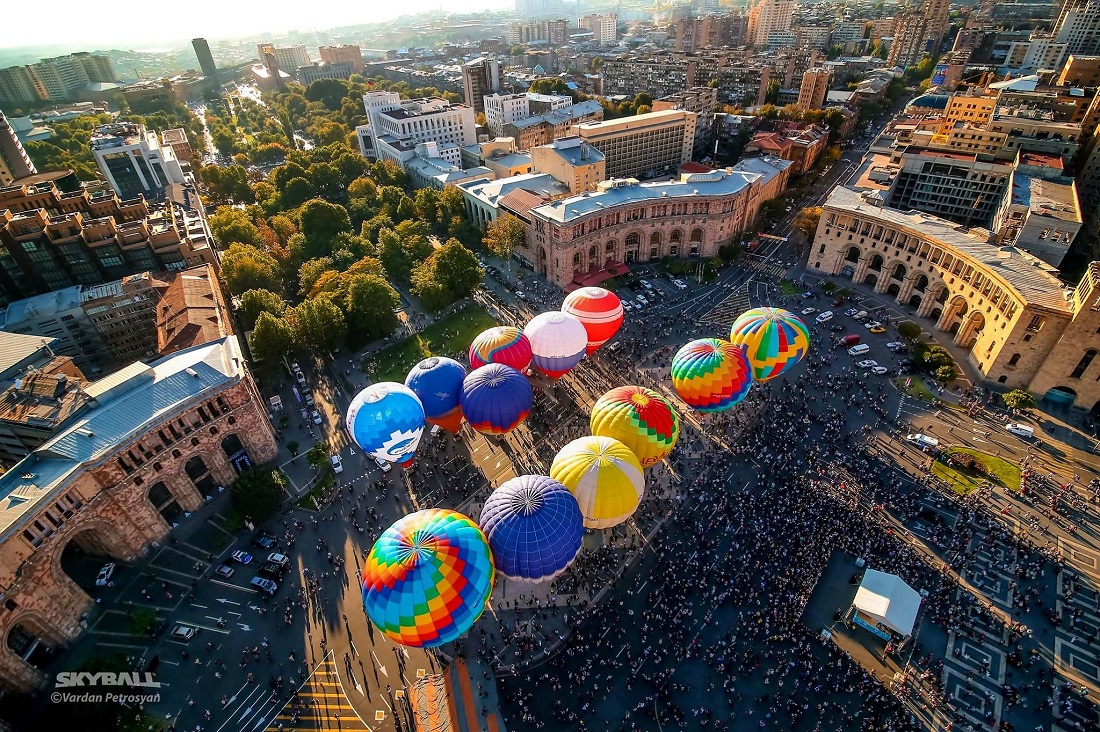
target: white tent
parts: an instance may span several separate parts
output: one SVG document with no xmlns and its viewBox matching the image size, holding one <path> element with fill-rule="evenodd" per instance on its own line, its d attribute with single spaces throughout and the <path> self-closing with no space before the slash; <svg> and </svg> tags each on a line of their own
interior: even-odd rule
<svg viewBox="0 0 1100 732">
<path fill-rule="evenodd" d="M 906 584 L 900 577 L 871 569 L 867 569 L 855 597 L 854 604 L 857 611 L 867 619 L 883 626 L 903 636 L 911 635 L 922 599 L 919 593 Z"/>
</svg>

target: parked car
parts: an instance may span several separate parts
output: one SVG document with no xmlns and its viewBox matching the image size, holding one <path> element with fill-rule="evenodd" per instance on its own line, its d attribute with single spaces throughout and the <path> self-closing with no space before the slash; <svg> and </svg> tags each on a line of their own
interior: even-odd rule
<svg viewBox="0 0 1100 732">
<path fill-rule="evenodd" d="M 339 474 L 343 472 L 343 468 L 341 458 L 337 455 L 332 455 L 330 459 L 333 471 L 335 474 Z"/>
<path fill-rule="evenodd" d="M 315 400 L 312 394 L 307 390 L 306 390 L 303 395 L 307 406 L 311 408 L 315 406 Z"/>
<path fill-rule="evenodd" d="M 858 312 L 856 307 L 852 307 L 845 310 L 844 315 L 847 317 L 852 317 Z"/>
<path fill-rule="evenodd" d="M 682 280 L 678 279 L 673 279 L 672 282 L 678 289 L 683 290 L 687 289 L 687 285 Z"/>
<path fill-rule="evenodd" d="M 225 579 L 228 579 L 232 577 L 235 571 L 233 567 L 223 563 L 219 565 L 215 571 L 215 574 Z"/>
<path fill-rule="evenodd" d="M 303 373 L 299 371 L 295 373 L 296 380 L 299 386 L 304 388 L 307 383 Z"/>
<path fill-rule="evenodd" d="M 639 282 L 642 286 L 648 290 L 653 289 L 653 285 L 646 279 L 640 279 Z"/>
<path fill-rule="evenodd" d="M 95 584 L 100 587 L 107 586 L 111 579 L 116 568 L 116 564 L 112 562 L 113 563 L 107 563 L 99 572 L 96 579 Z"/>
<path fill-rule="evenodd" d="M 242 550 L 236 550 L 231 553 L 231 559 L 241 564 L 249 564 L 252 560 L 252 555 Z"/>
<path fill-rule="evenodd" d="M 261 564 L 257 570 L 259 574 L 272 579 L 281 580 L 284 572 L 284 568 L 273 562 L 268 561 Z"/>
<path fill-rule="evenodd" d="M 868 317 L 868 312 L 861 310 L 850 316 L 859 321 L 862 321 Z"/>
<path fill-rule="evenodd" d="M 636 302 L 641 304 L 642 305 L 648 305 L 649 302 L 647 298 L 643 295 L 638 295 L 636 299 Z"/>
<path fill-rule="evenodd" d="M 392 469 L 392 465 L 388 462 L 380 458 L 372 456 L 373 460 L 379 469 L 384 473 L 388 473 Z"/>
<path fill-rule="evenodd" d="M 323 421 L 321 416 L 319 412 L 315 409 L 313 409 L 311 414 L 314 424 L 321 425 Z"/>
<path fill-rule="evenodd" d="M 870 332 L 874 334 L 881 334 L 886 332 L 886 328 L 880 324 L 876 324 L 870 328 Z"/>
<path fill-rule="evenodd" d="M 626 312 L 631 312 L 634 308 L 631 302 L 627 300 L 622 300 L 621 304 Z"/>
<path fill-rule="evenodd" d="M 800 313 L 804 316 L 810 315 L 818 311 L 813 307 L 805 307 Z"/>
<path fill-rule="evenodd" d="M 181 641 L 189 641 L 198 631 L 198 627 L 183 623 L 177 623 L 173 628 L 169 636 L 174 640 Z"/>
<path fill-rule="evenodd" d="M 1011 423 L 1006 425 L 1005 429 L 1016 436 L 1026 438 L 1034 438 L 1034 430 L 1031 426 L 1017 423 Z"/>
<path fill-rule="evenodd" d="M 862 356 L 868 353 L 870 349 L 868 345 L 864 344 L 858 344 L 848 349 L 848 355 L 855 357 Z"/>
<path fill-rule="evenodd" d="M 814 296 L 816 294 L 811 290 L 807 290 L 800 295 L 804 299 L 808 299 Z"/>
<path fill-rule="evenodd" d="M 888 342 L 885 346 L 893 351 L 906 345 L 902 342 L 895 341 L 893 342 Z"/>
<path fill-rule="evenodd" d="M 289 557 L 280 553 L 272 553 L 267 557 L 267 561 L 277 564 L 281 567 L 285 567 L 289 565 L 290 561 Z"/>
<path fill-rule="evenodd" d="M 875 367 L 879 365 L 876 360 L 868 359 L 857 362 L 856 366 L 862 369 L 869 369 Z"/>
<path fill-rule="evenodd" d="M 275 594 L 278 588 L 278 584 L 271 579 L 259 576 L 255 576 L 250 580 L 250 585 L 258 590 L 258 591 L 263 592 L 270 596 Z"/>
<path fill-rule="evenodd" d="M 889 370 L 885 367 L 880 365 L 871 368 L 871 372 L 876 375 L 882 375 L 886 374 Z"/>
<path fill-rule="evenodd" d="M 870 329 L 877 326 L 882 326 L 880 325 L 882 324 L 877 321 L 869 321 L 864 324 L 864 328 Z"/>
<path fill-rule="evenodd" d="M 250 543 L 254 546 L 267 550 L 274 548 L 276 543 L 276 537 L 268 532 L 261 532 L 252 537 Z"/>
<path fill-rule="evenodd" d="M 832 319 L 834 315 L 832 311 L 826 311 L 819 314 L 815 319 L 817 323 L 822 324 L 827 322 Z"/>
</svg>

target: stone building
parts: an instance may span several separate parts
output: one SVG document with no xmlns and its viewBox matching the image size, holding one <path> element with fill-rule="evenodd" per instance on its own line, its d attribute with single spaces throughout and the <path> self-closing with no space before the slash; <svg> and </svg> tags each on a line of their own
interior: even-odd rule
<svg viewBox="0 0 1100 732">
<path fill-rule="evenodd" d="M 115 561 L 132 562 L 147 552 L 152 543 L 163 541 L 182 512 L 195 510 L 249 465 L 274 459 L 278 446 L 263 401 L 246 369 L 236 337 L 232 336 L 170 355 L 149 364 L 138 362 L 85 388 L 91 405 L 79 418 L 0 477 L 0 587 L 4 587 L 0 618 L 0 684 L 9 691 L 28 692 L 43 682 L 41 669 L 56 649 L 72 642 L 81 632 L 81 617 L 93 605 L 92 597 L 65 572 L 65 555 L 74 548 Z"/>
<path fill-rule="evenodd" d="M 1092 364 L 1097 353 L 1095 334 L 1100 330 L 1100 263 L 1093 263 L 1076 291 L 1060 282 L 1056 268 L 1015 247 L 997 246 L 992 233 L 984 229 L 968 229 L 930 214 L 882 207 L 878 192 L 861 192 L 838 186 L 824 203 L 808 266 L 825 274 L 841 276 L 895 298 L 898 303 L 915 308 L 917 318 L 929 318 L 935 330 L 953 335 L 954 344 L 968 351 L 967 361 L 989 382 L 1008 388 L 1023 388 L 1052 401 L 1098 411 L 1100 364 Z"/>
<path fill-rule="evenodd" d="M 749 223 L 751 190 L 758 178 L 757 174 L 718 170 L 707 173 L 682 174 L 679 181 L 640 184 L 632 178 L 601 182 L 596 191 L 535 206 L 522 213 L 527 225 L 526 243 L 515 254 L 528 261 L 539 275 L 564 288 L 595 284 L 626 271 L 631 263 L 657 260 L 666 257 L 713 257 L 722 245 L 740 240 Z"/>
</svg>

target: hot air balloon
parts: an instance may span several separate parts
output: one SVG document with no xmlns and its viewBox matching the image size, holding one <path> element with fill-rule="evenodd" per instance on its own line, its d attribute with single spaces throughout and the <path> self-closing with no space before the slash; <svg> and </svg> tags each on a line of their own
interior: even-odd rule
<svg viewBox="0 0 1100 732">
<path fill-rule="evenodd" d="M 469 348 L 469 357 L 471 368 L 476 369 L 491 363 L 503 364 L 521 372 L 527 369 L 531 362 L 532 356 L 531 346 L 526 336 L 516 328 L 508 326 L 498 326 L 484 331 L 475 337 Z"/>
<path fill-rule="evenodd" d="M 530 343 L 533 367 L 551 378 L 557 379 L 576 366 L 585 355 L 588 338 L 584 325 L 575 317 L 564 312 L 547 312 L 538 315 L 529 322 L 523 332 Z"/>
<path fill-rule="evenodd" d="M 380 382 L 370 386 L 358 393 L 349 406 L 346 417 L 347 428 L 354 441 L 365 451 L 380 459 L 405 465 L 410 464 L 423 432 L 425 421 L 424 408 L 414 392 L 402 384 L 391 382 Z"/>
<path fill-rule="evenodd" d="M 426 421 L 439 426 L 453 433 L 458 433 L 463 417 L 459 403 L 462 383 L 467 371 L 458 361 L 444 357 L 431 357 L 421 361 L 410 371 L 405 380 L 405 385 L 411 389 L 420 400 L 424 408 Z"/>
<path fill-rule="evenodd" d="M 612 389 L 598 399 L 591 412 L 590 425 L 592 434 L 617 439 L 628 447 L 638 458 L 642 467 L 647 468 L 663 460 L 674 449 L 679 433 L 679 417 L 671 403 L 660 394 L 644 387 L 628 385 Z"/>
<path fill-rule="evenodd" d="M 537 582 L 547 581 L 564 571 L 575 559 L 581 547 L 584 531 L 584 520 L 576 499 L 564 485 L 546 476 L 524 475 L 507 481 L 490 494 L 482 509 L 479 522 L 491 547 L 497 572 L 510 579 Z"/>
<path fill-rule="evenodd" d="M 506 433 L 518 426 L 529 415 L 533 402 L 533 393 L 530 383 L 520 372 L 506 365 L 493 363 L 479 368 L 470 373 L 463 381 L 460 402 L 462 411 L 470 426 L 481 433 L 494 435 Z"/>
<path fill-rule="evenodd" d="M 412 647 L 433 647 L 453 641 L 470 629 L 485 608 L 493 587 L 494 569 L 490 548 L 483 532 L 469 517 L 451 510 L 429 509 L 406 515 L 385 530 L 373 546 L 365 562 L 362 577 L 363 602 L 370 620 L 393 642 Z"/>
<path fill-rule="evenodd" d="M 671 375 L 673 386 L 678 395 L 692 408 L 700 412 L 715 412 L 730 408 L 744 399 L 753 382 L 751 365 L 742 350 L 727 341 L 710 337 L 689 342 L 676 353 L 672 360 Z"/>
<path fill-rule="evenodd" d="M 620 299 L 613 293 L 601 287 L 584 287 L 576 290 L 565 298 L 561 310 L 576 317 L 583 325 L 588 335 L 587 354 L 591 354 L 617 333 L 623 321 L 624 313 Z"/>
<path fill-rule="evenodd" d="M 737 318 L 731 329 L 731 342 L 745 351 L 753 368 L 754 376 L 757 381 L 765 381 L 776 377 L 794 367 L 806 354 L 809 348 L 809 332 L 804 322 L 795 314 L 785 309 L 766 307 L 750 309 Z"/>
<path fill-rule="evenodd" d="M 644 492 L 644 475 L 638 459 L 628 447 L 616 439 L 599 436 L 588 436 L 571 441 L 559 451 L 552 462 L 550 477 L 562 483 L 574 494 L 581 509 L 586 527 L 600 529 L 612 527 L 626 521 L 637 508 Z"/>
</svg>

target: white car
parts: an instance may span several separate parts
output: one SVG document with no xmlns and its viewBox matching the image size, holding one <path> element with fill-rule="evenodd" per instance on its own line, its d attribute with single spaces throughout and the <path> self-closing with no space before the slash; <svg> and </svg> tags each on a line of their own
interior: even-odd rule
<svg viewBox="0 0 1100 732">
<path fill-rule="evenodd" d="M 111 580 L 111 579 L 116 568 L 116 563 L 107 563 L 100 571 L 97 576 L 95 584 L 100 587 L 107 586 Z"/>
<path fill-rule="evenodd" d="M 392 469 L 392 465 L 388 462 L 380 458 L 372 456 L 375 463 L 383 473 L 388 473 Z"/>
<path fill-rule="evenodd" d="M 650 303 L 644 295 L 638 295 L 636 299 L 636 302 L 640 303 L 642 305 L 647 305 Z"/>
<path fill-rule="evenodd" d="M 267 557 L 267 561 L 278 565 L 281 567 L 286 567 L 290 563 L 290 559 L 286 555 L 279 553 L 272 553 Z"/>
<path fill-rule="evenodd" d="M 640 279 L 639 282 L 642 286 L 648 290 L 654 289 L 653 288 L 653 286 L 649 281 L 644 279 Z"/>
<path fill-rule="evenodd" d="M 871 372 L 876 375 L 882 375 L 886 374 L 889 370 L 885 367 L 880 365 L 879 366 L 875 366 L 871 368 Z"/>
<path fill-rule="evenodd" d="M 188 641 L 195 635 L 199 628 L 183 623 L 177 623 L 173 628 L 170 634 L 172 639 L 178 641 Z"/>
<path fill-rule="evenodd" d="M 687 289 L 687 285 L 682 280 L 678 279 L 673 279 L 672 282 L 678 289 L 682 290 Z"/>
<path fill-rule="evenodd" d="M 920 433 L 907 435 L 906 440 L 922 448 L 937 448 L 939 445 L 939 440 Z"/>
<path fill-rule="evenodd" d="M 822 324 L 831 320 L 834 316 L 833 311 L 826 311 L 819 314 L 815 319 L 817 323 Z"/>
<path fill-rule="evenodd" d="M 892 350 L 905 347 L 906 343 L 900 342 L 895 341 L 893 342 L 886 343 L 886 347 Z"/>
<path fill-rule="evenodd" d="M 870 321 L 865 324 L 865 328 L 870 329 L 878 327 L 882 327 L 881 323 L 877 321 Z"/>
<path fill-rule="evenodd" d="M 862 369 L 870 369 L 875 367 L 879 365 L 876 360 L 868 359 L 858 361 L 856 366 Z"/>
<path fill-rule="evenodd" d="M 625 311 L 629 312 L 633 310 L 634 308 L 633 304 L 627 300 L 623 300 L 621 303 Z"/>
<path fill-rule="evenodd" d="M 315 408 L 312 412 L 312 420 L 316 425 L 321 425 L 323 421 L 321 415 Z"/>
<path fill-rule="evenodd" d="M 818 311 L 813 307 L 805 307 L 800 313 L 805 316 L 810 315 Z"/>
<path fill-rule="evenodd" d="M 330 460 L 334 474 L 339 474 L 343 472 L 342 462 L 339 455 L 332 455 Z"/>
</svg>

